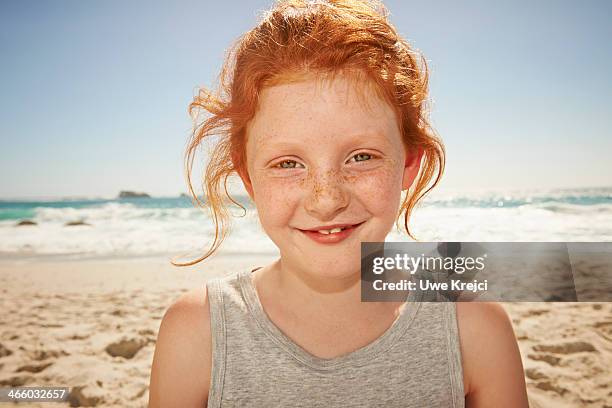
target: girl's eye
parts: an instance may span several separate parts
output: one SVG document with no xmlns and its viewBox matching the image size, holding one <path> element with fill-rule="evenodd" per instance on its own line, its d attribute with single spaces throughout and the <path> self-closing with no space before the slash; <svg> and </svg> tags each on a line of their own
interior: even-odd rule
<svg viewBox="0 0 612 408">
<path fill-rule="evenodd" d="M 282 169 L 292 169 L 296 168 L 297 162 L 296 162 L 292 160 L 285 160 L 275 165 L 274 167 Z"/>
<path fill-rule="evenodd" d="M 278 163 L 274 166 L 272 167 L 279 169 L 293 169 L 297 168 L 298 164 L 296 161 L 292 160 L 285 160 Z M 351 157 L 357 159 L 354 161 L 359 162 L 368 161 L 372 159 L 373 155 L 366 153 L 359 153 Z"/>
<path fill-rule="evenodd" d="M 355 160 L 358 162 L 363 161 L 367 161 L 371 159 L 372 157 L 373 156 L 367 153 L 359 153 L 355 155 L 354 154 L 353 158 L 361 158 L 364 160 Z M 365 158 L 365 159 L 362 158 L 366 157 Z"/>
</svg>

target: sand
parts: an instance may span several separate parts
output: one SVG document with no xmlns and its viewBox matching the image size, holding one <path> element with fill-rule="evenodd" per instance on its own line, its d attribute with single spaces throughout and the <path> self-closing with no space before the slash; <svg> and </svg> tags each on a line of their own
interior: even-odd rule
<svg viewBox="0 0 612 408">
<path fill-rule="evenodd" d="M 0 387 L 15 386 L 66 386 L 70 388 L 72 406 L 147 407 L 150 370 L 158 328 L 165 309 L 183 292 L 203 284 L 209 279 L 271 262 L 275 257 L 230 255 L 216 258 L 205 264 L 187 268 L 175 268 L 164 258 L 147 258 L 68 260 L 64 258 L 35 258 L 4 257 L 0 262 L 0 276 L 3 283 L 0 289 Z M 504 303 L 512 319 L 523 359 L 532 407 L 612 407 L 612 303 Z M 32 407 L 70 406 L 66 403 L 29 403 L 18 405 Z M 17 406 L 1 402 L 0 406 Z"/>
<path fill-rule="evenodd" d="M 612 303 L 571 303 L 507 303 L 503 304 L 512 319 L 521 352 L 531 404 L 532 407 L 612 407 L 612 336 Z"/>
</svg>

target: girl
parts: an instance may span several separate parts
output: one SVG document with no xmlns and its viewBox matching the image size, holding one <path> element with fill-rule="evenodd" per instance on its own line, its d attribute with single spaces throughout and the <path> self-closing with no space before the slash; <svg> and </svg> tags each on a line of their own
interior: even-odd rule
<svg viewBox="0 0 612 408">
<path fill-rule="evenodd" d="M 403 211 L 406 231 L 412 207 L 438 182 L 444 167 L 444 148 L 426 121 L 427 71 L 414 52 L 389 23 L 382 5 L 361 1 L 292 1 L 278 2 L 259 25 L 242 37 L 224 67 L 221 93 L 215 94 L 202 90 L 191 105 L 191 113 L 203 110 L 211 115 L 196 127 L 186 156 L 190 170 L 195 150 L 206 136 L 221 135 L 206 172 L 207 197 L 219 232 L 209 252 L 192 264 L 210 256 L 225 238 L 227 214 L 220 197 L 220 182 L 236 171 L 255 205 L 264 231 L 280 249 L 280 258 L 269 265 L 208 282 L 205 288 L 193 290 L 176 301 L 163 317 L 156 346 L 150 383 L 150 407 L 307 407 L 527 407 L 527 400 L 521 360 L 510 321 L 500 305 L 479 303 L 425 303 L 410 297 L 404 302 L 360 302 L 360 242 L 382 242 Z"/>
</svg>

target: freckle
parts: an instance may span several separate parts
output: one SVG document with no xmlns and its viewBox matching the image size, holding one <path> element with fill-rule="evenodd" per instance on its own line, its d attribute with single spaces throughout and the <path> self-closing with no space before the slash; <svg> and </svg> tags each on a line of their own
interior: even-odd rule
<svg viewBox="0 0 612 408">
<path fill-rule="evenodd" d="M 357 180 L 357 176 L 355 175 L 344 175 L 343 177 L 343 181 L 349 183 L 355 182 Z"/>
</svg>

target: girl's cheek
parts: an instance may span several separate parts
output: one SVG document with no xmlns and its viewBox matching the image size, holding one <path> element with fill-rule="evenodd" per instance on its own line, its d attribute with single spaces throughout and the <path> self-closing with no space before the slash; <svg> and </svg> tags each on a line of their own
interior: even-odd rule
<svg viewBox="0 0 612 408">
<path fill-rule="evenodd" d="M 360 200 L 364 202 L 366 206 L 376 212 L 380 211 L 383 212 L 387 207 L 391 207 L 395 205 L 396 197 L 398 201 L 401 193 L 401 185 L 395 182 L 391 179 L 385 178 L 383 179 L 376 179 L 375 182 L 363 182 L 360 186 L 358 196 Z"/>
<path fill-rule="evenodd" d="M 255 192 L 255 202 L 259 215 L 273 222 L 278 219 L 281 223 L 284 215 L 291 212 L 291 210 L 299 200 L 300 195 L 302 191 L 295 181 L 291 182 L 287 180 L 275 178 L 267 180 L 258 180 L 257 186 Z"/>
<path fill-rule="evenodd" d="M 395 162 L 391 161 L 388 165 L 382 166 L 373 170 L 354 174 L 346 174 L 344 178 L 347 184 L 351 184 L 367 195 L 374 195 L 378 197 L 383 197 L 395 194 L 401 192 L 401 182 L 402 174 L 401 170 L 392 165 Z"/>
<path fill-rule="evenodd" d="M 260 198 L 264 200 L 274 197 L 277 201 L 279 197 L 284 197 L 288 199 L 297 194 L 302 190 L 304 183 L 302 178 L 282 177 L 263 177 L 258 180 L 258 187 Z"/>
</svg>

